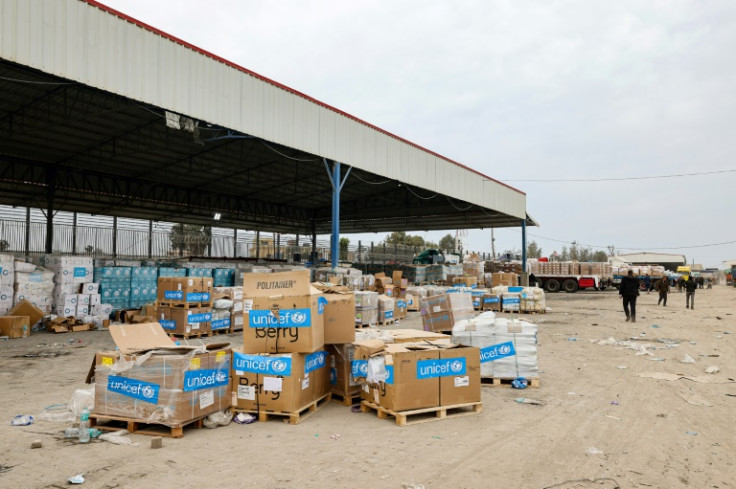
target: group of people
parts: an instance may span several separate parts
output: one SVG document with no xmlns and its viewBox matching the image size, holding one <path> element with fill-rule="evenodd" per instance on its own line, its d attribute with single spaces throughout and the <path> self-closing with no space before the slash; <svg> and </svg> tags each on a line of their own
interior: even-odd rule
<svg viewBox="0 0 736 489">
<path fill-rule="evenodd" d="M 640 283 L 638 279 L 633 275 L 633 271 L 629 270 L 628 275 L 622 278 L 619 290 L 619 294 L 623 301 L 623 307 L 626 317 L 626 321 L 636 322 L 636 300 L 639 295 Z M 683 287 L 686 292 L 686 308 L 690 309 L 694 309 L 694 294 L 699 285 L 694 277 L 689 276 L 683 282 Z M 658 305 L 660 304 L 667 305 L 667 297 L 670 290 L 670 280 L 665 276 L 656 282 L 654 287 L 659 293 Z"/>
</svg>

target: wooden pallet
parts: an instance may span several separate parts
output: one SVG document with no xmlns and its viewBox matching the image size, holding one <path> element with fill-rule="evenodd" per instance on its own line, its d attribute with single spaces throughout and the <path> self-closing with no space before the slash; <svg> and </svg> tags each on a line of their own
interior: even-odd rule
<svg viewBox="0 0 736 489">
<path fill-rule="evenodd" d="M 417 306 L 418 307 L 411 307 L 407 306 L 407 312 L 419 312 L 420 310 L 421 309 Z"/>
<path fill-rule="evenodd" d="M 361 411 L 366 412 L 375 411 L 378 418 L 384 419 L 393 416 L 398 426 L 404 426 L 438 420 L 470 415 L 474 414 L 478 414 L 482 412 L 482 402 L 477 402 L 453 405 L 411 410 L 396 412 L 377 405 L 369 401 L 365 400 L 361 402 Z"/>
<path fill-rule="evenodd" d="M 356 324 L 355 327 L 358 328 L 377 327 L 377 325 L 380 323 L 376 322 L 374 323 Z"/>
<path fill-rule="evenodd" d="M 197 332 L 183 333 L 176 333 L 170 332 L 169 335 L 172 338 L 195 339 L 212 336 L 211 330 L 206 332 L 198 331 Z"/>
<path fill-rule="evenodd" d="M 512 383 L 516 378 L 507 378 L 485 377 L 481 377 L 481 383 L 490 387 L 512 387 Z M 526 378 L 528 387 L 539 388 L 540 386 L 540 378 Z"/>
<path fill-rule="evenodd" d="M 222 328 L 215 330 L 211 330 L 210 335 L 217 336 L 215 335 L 219 335 L 230 334 L 231 332 L 230 328 Z"/>
<path fill-rule="evenodd" d="M 178 423 L 170 426 L 158 423 L 149 423 L 144 420 L 117 416 L 90 414 L 90 426 L 98 429 L 102 431 L 114 432 L 124 429 L 133 434 L 137 434 L 180 438 L 184 436 L 184 428 L 202 428 L 205 416 L 183 423 Z"/>
<path fill-rule="evenodd" d="M 378 323 L 378 325 L 383 326 L 392 325 L 390 324 L 395 324 L 396 320 L 396 318 L 393 318 L 389 319 L 384 319 L 383 321 L 379 320 Z"/>
<path fill-rule="evenodd" d="M 511 314 L 511 313 L 516 314 L 544 314 L 548 311 L 544 310 L 540 311 L 530 310 L 520 310 L 516 311 L 504 310 L 502 311 L 494 311 L 492 312 Z"/>
<path fill-rule="evenodd" d="M 231 411 L 235 413 L 241 412 L 256 415 L 259 422 L 264 422 L 274 418 L 283 418 L 283 421 L 292 425 L 298 424 L 305 419 L 313 414 L 325 405 L 330 402 L 332 394 L 329 393 L 293 412 L 281 412 L 261 410 L 248 410 L 232 407 Z"/>
<path fill-rule="evenodd" d="M 171 307 L 187 309 L 194 308 L 212 308 L 212 301 L 195 302 L 173 301 L 157 301 L 157 307 Z"/>
<path fill-rule="evenodd" d="M 350 395 L 345 395 L 332 392 L 332 401 L 336 402 L 345 406 L 349 407 L 360 403 L 361 396 L 360 392 Z"/>
<path fill-rule="evenodd" d="M 243 327 L 242 326 L 238 326 L 237 328 L 233 326 L 231 326 L 229 330 L 229 333 L 241 332 L 243 331 Z"/>
</svg>

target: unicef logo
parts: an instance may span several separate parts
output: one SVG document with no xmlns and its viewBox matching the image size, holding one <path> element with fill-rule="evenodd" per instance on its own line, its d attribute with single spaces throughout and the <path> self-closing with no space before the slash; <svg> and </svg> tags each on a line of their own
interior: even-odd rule
<svg viewBox="0 0 736 489">
<path fill-rule="evenodd" d="M 459 372 L 462 371 L 463 365 L 461 361 L 460 360 L 456 360 L 451 363 L 450 367 L 451 371 L 455 372 Z"/>
<path fill-rule="evenodd" d="M 153 397 L 155 393 L 154 389 L 152 387 L 148 386 L 144 386 L 141 391 L 141 393 L 143 397 L 149 399 Z"/>
<path fill-rule="evenodd" d="M 366 375 L 367 373 L 368 368 L 367 362 L 360 364 L 359 369 L 360 373 Z"/>
<path fill-rule="evenodd" d="M 227 381 L 227 377 L 224 372 L 220 371 L 219 370 L 216 374 L 216 382 L 221 383 L 221 382 L 225 382 Z"/>
<path fill-rule="evenodd" d="M 511 350 L 511 346 L 509 345 L 502 345 L 498 350 L 499 354 L 509 354 Z"/>
<path fill-rule="evenodd" d="M 307 318 L 306 316 L 307 315 L 302 312 L 294 312 L 292 315 L 292 320 L 294 324 L 300 324 L 305 323 Z"/>
<path fill-rule="evenodd" d="M 282 360 L 275 360 L 271 363 L 271 367 L 274 372 L 281 372 L 285 371 L 287 366 L 286 364 L 287 363 Z"/>
</svg>

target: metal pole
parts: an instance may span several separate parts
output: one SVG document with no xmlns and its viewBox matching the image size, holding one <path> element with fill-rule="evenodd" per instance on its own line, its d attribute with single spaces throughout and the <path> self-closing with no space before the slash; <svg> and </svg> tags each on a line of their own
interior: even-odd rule
<svg viewBox="0 0 736 489">
<path fill-rule="evenodd" d="M 237 228 L 235 229 L 233 229 L 233 257 L 236 258 L 237 258 L 237 238 L 238 232 Z"/>
<path fill-rule="evenodd" d="M 46 231 L 46 239 L 45 252 L 50 255 L 53 251 L 53 228 L 54 206 L 53 204 L 55 191 L 55 171 L 52 167 L 48 167 L 46 172 L 47 188 Z"/>
<path fill-rule="evenodd" d="M 525 273 L 527 272 L 526 263 L 527 246 L 526 239 L 526 222 L 524 218 L 521 222 L 522 232 L 522 272 Z"/>
<path fill-rule="evenodd" d="M 256 260 L 258 261 L 260 258 L 260 232 L 258 229 L 256 232 Z"/>
<path fill-rule="evenodd" d="M 276 233 L 276 243 L 275 258 L 277 259 L 281 259 L 281 254 L 280 237 L 281 237 L 280 233 Z"/>
<path fill-rule="evenodd" d="M 340 178 L 340 163 L 336 161 L 333 165 L 332 184 L 333 184 L 332 203 L 332 225 L 331 260 L 333 270 L 337 268 L 339 263 L 339 227 L 340 219 L 339 215 L 340 211 L 340 190 L 339 186 Z"/>
<path fill-rule="evenodd" d="M 314 265 L 316 265 L 317 259 L 317 251 L 316 253 L 317 245 L 316 228 L 316 224 L 313 220 L 312 225 L 312 250 L 310 260 L 313 264 Z"/>
<path fill-rule="evenodd" d="M 117 217 L 113 217 L 113 248 L 113 258 L 117 258 Z"/>
<path fill-rule="evenodd" d="M 31 215 L 31 211 L 30 207 L 27 207 L 26 212 L 26 218 L 25 241 L 25 255 L 27 259 L 29 257 L 30 241 L 30 237 Z"/>
<path fill-rule="evenodd" d="M 152 220 L 149 220 L 149 226 L 148 247 L 148 259 L 152 259 L 152 250 L 153 246 L 152 241 L 153 224 Z"/>
<path fill-rule="evenodd" d="M 357 262 L 361 262 L 362 264 L 362 245 L 361 240 L 359 240 L 358 245 L 358 253 L 356 259 Z"/>
<path fill-rule="evenodd" d="M 76 254 L 77 232 L 77 212 L 73 212 L 73 225 L 72 246 L 72 254 Z"/>
</svg>

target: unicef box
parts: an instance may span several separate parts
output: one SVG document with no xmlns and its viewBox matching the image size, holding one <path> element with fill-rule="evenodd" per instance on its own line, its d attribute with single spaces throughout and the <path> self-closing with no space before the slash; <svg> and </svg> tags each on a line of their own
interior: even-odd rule
<svg viewBox="0 0 736 489">
<path fill-rule="evenodd" d="M 232 406 L 238 409 L 251 412 L 298 412 L 313 402 L 322 398 L 330 392 L 329 354 L 323 350 L 308 354 L 300 353 L 278 354 L 245 354 L 242 349 L 233 349 L 232 360 Z"/>
<path fill-rule="evenodd" d="M 352 372 L 363 384 L 361 397 L 380 406 L 397 412 L 409 410 L 480 402 L 480 350 L 475 347 L 463 347 L 441 343 L 404 343 L 381 345 L 374 340 L 357 342 L 353 363 Z"/>
<path fill-rule="evenodd" d="M 175 346 L 158 323 L 110 325 L 109 331 L 119 351 L 109 351 L 97 353 L 86 382 L 95 384 L 95 401 L 92 415 L 122 417 L 148 423 L 157 423 L 169 426 L 179 426 L 215 412 L 230 408 L 230 378 L 231 350 L 227 348 L 214 348 L 209 350 L 202 346 Z"/>
<path fill-rule="evenodd" d="M 324 321 L 326 300 L 322 293 L 310 284 L 310 272 L 306 270 L 278 273 L 244 273 L 243 293 L 244 315 L 244 353 L 312 353 L 324 347 Z"/>
</svg>

